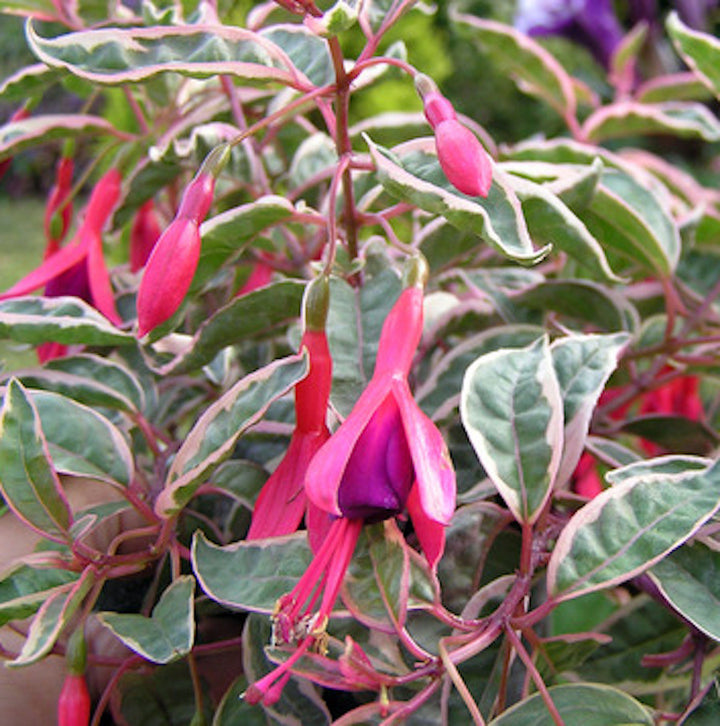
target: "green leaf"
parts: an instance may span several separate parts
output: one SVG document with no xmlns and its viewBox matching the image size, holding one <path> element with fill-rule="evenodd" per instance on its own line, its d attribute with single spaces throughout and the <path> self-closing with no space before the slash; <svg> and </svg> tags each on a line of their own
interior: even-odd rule
<svg viewBox="0 0 720 726">
<path fill-rule="evenodd" d="M 219 309 L 200 326 L 186 352 L 182 354 L 161 369 L 163 375 L 182 373 L 194 371 L 211 362 L 219 352 L 228 346 L 260 336 L 264 336 L 275 330 L 285 330 L 289 324 L 299 318 L 302 298 L 306 285 L 304 281 L 286 279 L 276 282 L 235 298 Z"/>
<path fill-rule="evenodd" d="M 610 641 L 610 637 L 599 634 L 577 633 L 579 634 L 565 634 L 548 638 L 543 638 L 539 654 L 538 670 L 546 683 L 552 683 L 553 679 L 564 672 L 573 671 L 584 662 L 595 651 L 602 645 Z"/>
<path fill-rule="evenodd" d="M 53 341 L 69 345 L 109 346 L 122 345 L 134 345 L 136 341 L 133 335 L 119 330 L 94 308 L 77 297 L 57 297 L 49 298 L 29 296 L 0 301 L 0 336 L 24 343 L 39 344 L 49 341 Z"/>
<path fill-rule="evenodd" d="M 539 285 L 520 293 L 515 299 L 515 305 L 544 312 L 551 310 L 566 316 L 570 319 L 588 323 L 595 327 L 605 331 L 636 330 L 640 323 L 638 313 L 629 301 L 617 291 L 591 281 L 579 279 L 550 279 Z"/>
<path fill-rule="evenodd" d="M 532 523 L 540 513 L 551 491 L 560 463 L 563 439 L 563 405 L 547 339 L 543 338 L 521 350 L 499 350 L 480 357 L 468 368 L 463 382 L 460 406 L 461 419 L 481 464 L 516 518 L 522 523 Z"/>
<path fill-rule="evenodd" d="M 706 85 L 692 72 L 680 72 L 654 77 L 641 84 L 635 92 L 635 96 L 638 101 L 644 103 L 655 103 L 669 101 L 676 101 L 691 100 L 706 101 L 712 98 L 712 94 Z"/>
<path fill-rule="evenodd" d="M 403 201 L 409 202 L 428 212 L 440 215 L 458 229 L 476 234 L 508 258 L 530 265 L 544 258 L 550 247 L 534 250 L 522 212 L 521 206 L 510 181 L 502 171 L 494 167 L 492 185 L 486 198 L 467 196 L 456 190 L 446 178 L 437 159 L 433 139 L 420 138 L 397 147 L 392 152 L 375 144 L 366 137 L 380 181 L 388 192 Z"/>
<path fill-rule="evenodd" d="M 630 336 L 624 332 L 614 335 L 573 335 L 556 340 L 550 347 L 564 409 L 564 449 L 557 480 L 559 486 L 568 481 L 576 467 L 583 450 L 593 411 L 608 379 L 616 367 L 620 353 L 630 340 Z"/>
<path fill-rule="evenodd" d="M 396 271 L 387 268 L 369 278 L 361 288 L 355 288 L 338 278 L 331 278 L 331 291 L 327 327 L 328 342 L 333 361 L 333 379 L 331 399 L 333 404 L 343 416 L 347 416 L 372 376 L 382 326 L 388 314 L 401 292 L 401 283 Z"/>
<path fill-rule="evenodd" d="M 126 441 L 118 429 L 106 418 L 92 409 L 59 394 L 45 391 L 34 391 L 31 398 L 37 409 L 54 468 L 60 472 L 99 479 L 116 485 L 129 486 L 134 470 L 132 454 Z"/>
<path fill-rule="evenodd" d="M 433 363 L 430 375 L 416 390 L 415 397 L 418 403 L 425 413 L 435 420 L 441 420 L 449 415 L 458 407 L 463 378 L 469 365 L 478 358 L 488 353 L 501 349 L 523 348 L 542 336 L 543 330 L 539 326 L 521 325 L 509 325 L 490 329 L 470 337 L 451 349 L 449 353 Z"/>
<path fill-rule="evenodd" d="M 211 726 L 237 726 L 241 724 L 245 726 L 267 726 L 267 718 L 263 709 L 248 703 L 242 697 L 248 686 L 247 678 L 243 676 L 235 680 L 225 693 L 217 708 Z"/>
<path fill-rule="evenodd" d="M 63 629 L 81 605 L 85 596 L 91 589 L 95 581 L 95 575 L 89 567 L 82 574 L 78 580 L 58 589 L 45 600 L 32 621 L 27 638 L 19 655 L 13 660 L 6 663 L 7 667 L 16 667 L 30 665 L 40 660 L 50 651 L 60 635 Z"/>
<path fill-rule="evenodd" d="M 21 519 L 40 532 L 67 540 L 72 520 L 72 513 L 49 455 L 48 444 L 43 433 L 37 409 L 21 385 L 15 380 L 11 380 L 6 390 L 0 416 L 0 489 L 6 502 Z"/>
<path fill-rule="evenodd" d="M 58 82 L 64 75 L 61 70 L 48 68 L 45 64 L 40 63 L 24 67 L 3 80 L 0 84 L 0 97 L 4 102 L 11 103 L 24 102 L 34 97 L 42 96 L 48 87 Z"/>
<path fill-rule="evenodd" d="M 130 412 L 136 412 L 143 411 L 145 407 L 145 393 L 138 379 L 129 367 L 107 358 L 89 354 L 84 354 L 53 359 L 46 364 L 46 371 L 62 371 L 86 380 L 89 386 L 105 389 L 118 400 L 117 406 Z M 82 403 L 89 403 L 71 394 L 71 397 Z"/>
<path fill-rule="evenodd" d="M 165 664 L 178 659 L 189 653 L 193 646 L 195 626 L 193 604 L 194 600 L 195 578 L 191 575 L 178 577 L 163 593 L 149 618 L 136 614 L 122 614 L 111 612 L 98 613 L 98 619 L 129 648 L 154 663 Z"/>
<path fill-rule="evenodd" d="M 44 602 L 60 590 L 65 590 L 69 584 L 79 579 L 77 574 L 66 570 L 47 568 L 37 568 L 22 564 L 5 573 L 0 583 L 0 626 L 14 620 L 22 620 L 35 613 Z M 3 516 L 13 516 L 8 514 Z"/>
<path fill-rule="evenodd" d="M 678 14 L 674 11 L 669 14 L 666 23 L 666 28 L 679 54 L 688 65 L 716 96 L 720 98 L 720 40 L 712 35 L 691 29 L 680 20 Z"/>
<path fill-rule="evenodd" d="M 650 713 L 641 703 L 618 689 L 594 684 L 571 684 L 554 686 L 547 690 L 564 723 L 572 726 L 650 726 L 654 723 Z M 498 717 L 491 721 L 488 726 L 552 726 L 555 722 L 543 701 L 541 694 L 537 693 L 511 707 Z"/>
<path fill-rule="evenodd" d="M 706 455 L 711 453 L 716 447 L 720 441 L 718 434 L 701 421 L 695 421 L 680 415 L 648 414 L 624 422 L 621 427 L 622 432 L 636 435 L 657 444 L 667 452 Z"/>
<path fill-rule="evenodd" d="M 0 128 L 0 160 L 9 158 L 28 148 L 46 143 L 53 139 L 68 138 L 72 136 L 109 135 L 120 137 L 126 136 L 115 129 L 110 122 L 100 117 L 78 113 L 76 114 L 49 114 L 33 116 L 6 124 Z"/>
<path fill-rule="evenodd" d="M 206 594 L 215 601 L 232 608 L 270 614 L 281 596 L 290 592 L 312 562 L 312 555 L 304 533 L 253 541 L 242 541 L 222 547 L 209 542 L 202 532 L 196 532 L 192 545 L 192 565 L 199 584 Z"/>
<path fill-rule="evenodd" d="M 199 78 L 224 74 L 257 81 L 274 81 L 289 85 L 301 84 L 303 80 L 277 45 L 258 34 L 239 27 L 217 24 L 210 30 L 205 26 L 188 25 L 127 28 L 104 28 L 67 33 L 54 38 L 42 38 L 30 20 L 26 27 L 27 42 L 34 54 L 49 66 L 63 68 L 80 77 L 96 83 L 111 84 L 138 82 L 164 72 L 170 71 Z"/>
<path fill-rule="evenodd" d="M 213 259 L 213 267 L 217 266 L 218 261 L 223 261 L 242 250 L 245 245 L 256 235 L 271 226 L 290 219 L 295 211 L 293 204 L 285 198 L 274 195 L 267 195 L 258 198 L 251 203 L 232 208 L 206 220 L 201 226 L 202 247 L 199 268 L 209 266 L 209 260 Z"/>
<path fill-rule="evenodd" d="M 509 178 L 511 186 L 521 201 L 523 214 L 531 237 L 536 244 L 554 246 L 565 252 L 595 277 L 603 281 L 616 282 L 622 281 L 611 269 L 602 248 L 583 223 L 562 200 L 544 186 L 511 174 Z"/>
<path fill-rule="evenodd" d="M 678 262 L 680 251 L 680 238 L 678 228 L 669 213 L 654 193 L 642 186 L 628 174 L 612 169 L 606 169 L 590 207 L 579 214 L 589 229 L 605 248 L 615 250 L 624 256 L 664 277 L 671 274 Z"/>
<path fill-rule="evenodd" d="M 559 537 L 549 563 L 547 577 L 549 592 L 563 599 L 618 584 L 648 569 L 693 535 L 720 508 L 720 462 L 716 462 L 700 472 L 691 469 L 679 474 L 654 473 L 630 477 L 599 494 L 574 515 Z"/>
<path fill-rule="evenodd" d="M 608 472 L 604 478 L 612 485 L 617 485 L 635 477 L 656 474 L 682 475 L 692 471 L 700 472 L 706 469 L 712 464 L 712 460 L 704 457 L 675 455 L 668 455 L 645 460 L 635 460 L 614 470 Z"/>
<path fill-rule="evenodd" d="M 699 541 L 692 544 L 687 544 L 672 552 L 649 570 L 649 575 L 669 602 L 688 620 L 700 630 L 716 641 L 720 641 L 720 554 Z"/>
<path fill-rule="evenodd" d="M 333 65 L 327 42 L 322 38 L 302 25 L 292 25 L 288 24 L 270 27 L 261 31 L 258 35 L 265 40 L 269 40 L 287 54 L 296 70 L 301 72 L 314 86 L 323 86 L 334 82 L 335 76 Z"/>
<path fill-rule="evenodd" d="M 512 78 L 520 90 L 546 102 L 562 116 L 574 116 L 576 109 L 576 100 L 573 87 L 573 80 L 556 59 L 538 43 L 524 33 L 512 27 L 492 20 L 482 19 L 469 15 L 457 14 L 454 19 L 460 29 L 468 36 L 479 43 L 482 49 L 498 67 L 505 74 Z"/>
<path fill-rule="evenodd" d="M 238 439 L 247 429 L 258 421 L 273 402 L 291 390 L 295 384 L 307 374 L 308 367 L 307 354 L 302 354 L 280 359 L 261 369 L 243 378 L 205 410 L 193 427 L 175 456 L 163 489 L 156 502 L 156 510 L 162 516 L 169 517 L 179 512 L 191 498 L 199 486 L 215 467 L 231 455 Z"/>
<path fill-rule="evenodd" d="M 622 101 L 602 108 L 594 112 L 584 123 L 583 132 L 588 140 L 595 142 L 601 142 L 608 139 L 639 135 L 658 134 L 687 138 L 696 138 L 711 142 L 720 140 L 720 122 L 703 104 L 688 102 L 668 102 L 652 104 L 629 101 Z"/>
</svg>

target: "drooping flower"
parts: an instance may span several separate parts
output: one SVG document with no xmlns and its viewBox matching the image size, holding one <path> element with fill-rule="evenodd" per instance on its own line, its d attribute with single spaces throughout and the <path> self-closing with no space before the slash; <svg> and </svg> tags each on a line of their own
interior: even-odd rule
<svg viewBox="0 0 720 726">
<path fill-rule="evenodd" d="M 611 0 L 519 0 L 514 22 L 516 28 L 530 35 L 561 35 L 588 48 L 594 56 L 605 68 L 609 68 L 611 57 L 624 36 L 624 31 L 616 15 Z"/>
<path fill-rule="evenodd" d="M 177 311 L 191 284 L 199 260 L 201 245 L 199 226 L 205 218 L 212 203 L 216 179 L 229 156 L 229 145 L 222 144 L 211 151 L 195 176 L 185 190 L 175 217 L 157 241 L 147 263 L 137 296 L 138 338 L 143 336 L 167 320 Z"/>
<path fill-rule="evenodd" d="M 416 88 L 423 102 L 425 116 L 434 131 L 438 160 L 447 178 L 458 190 L 467 195 L 486 197 L 492 184 L 492 168 L 489 156 L 476 136 L 469 129 L 459 122 L 452 104 L 441 94 L 432 79 L 420 73 L 416 78 Z"/>
<path fill-rule="evenodd" d="M 296 530 L 301 521 L 307 505 L 303 484 L 307 468 L 314 455 L 330 436 L 326 423 L 326 416 L 332 380 L 332 364 L 325 331 L 329 297 L 329 287 L 327 277 L 321 275 L 308 285 L 303 302 L 304 330 L 301 342 L 301 350 L 305 349 L 309 356 L 309 374 L 295 386 L 296 425 L 287 452 L 278 466 L 264 485 L 256 502 L 247 540 L 287 534 Z"/>
<path fill-rule="evenodd" d="M 327 443 L 316 454 L 309 467 L 305 484 L 307 495 L 317 506 L 333 515 L 373 522 L 395 516 L 407 508 L 422 548 L 431 566 L 435 567 L 444 549 L 444 527 L 449 523 L 455 508 L 456 483 L 454 470 L 441 434 L 412 398 L 408 380 L 412 360 L 422 332 L 424 260 L 411 272 L 412 284 L 403 291 L 384 323 L 373 376 L 349 415 Z"/>
<path fill-rule="evenodd" d="M 72 241 L 49 256 L 35 269 L 5 292 L 0 294 L 0 300 L 26 295 L 44 286 L 47 297 L 71 295 L 81 298 L 93 306 L 115 324 L 122 322 L 115 306 L 114 297 L 102 250 L 102 230 L 120 196 L 121 177 L 119 171 L 113 168 L 104 174 L 93 190 L 86 206 L 84 218 Z"/>
<path fill-rule="evenodd" d="M 153 200 L 149 198 L 138 210 L 133 221 L 130 233 L 130 242 L 129 259 L 131 272 L 136 272 L 144 267 L 162 231 L 157 216 Z"/>
<path fill-rule="evenodd" d="M 50 189 L 45 209 L 44 220 L 44 230 L 47 242 L 45 252 L 46 259 L 58 251 L 67 234 L 72 220 L 73 206 L 69 198 L 72 186 L 72 181 L 74 169 L 73 157 L 69 155 L 63 155 L 57 164 L 55 184 Z"/>
<path fill-rule="evenodd" d="M 310 565 L 293 590 L 278 601 L 273 618 L 273 642 L 298 646 L 287 660 L 248 688 L 244 698 L 250 702 L 271 704 L 278 698 L 294 664 L 312 647 L 324 652 L 325 629 L 364 523 L 390 518 L 408 508 L 422 548 L 431 566 L 435 568 L 444 548 L 444 529 L 454 512 L 456 488 L 454 471 L 440 433 L 412 399 L 407 378 L 422 331 L 423 313 L 423 285 L 428 271 L 424 260 L 413 258 L 409 268 L 409 285 L 400 296 L 383 325 L 373 377 L 344 422 L 317 452 L 310 463 L 305 479 L 305 491 L 316 512 L 324 511 L 330 523 Z M 311 515 L 308 519 L 311 537 L 316 523 Z"/>
</svg>

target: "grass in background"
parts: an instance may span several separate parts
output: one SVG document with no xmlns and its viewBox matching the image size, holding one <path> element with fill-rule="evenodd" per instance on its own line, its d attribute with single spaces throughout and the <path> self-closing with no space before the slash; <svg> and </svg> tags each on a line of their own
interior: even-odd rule
<svg viewBox="0 0 720 726">
<path fill-rule="evenodd" d="M 5 290 L 38 265 L 41 260 L 45 243 L 43 228 L 44 200 L 26 197 L 12 198 L 0 196 L 0 290 Z M 0 339 L 0 365 L 3 370 L 9 371 L 37 364 L 37 360 L 31 347 L 5 339 Z"/>
</svg>

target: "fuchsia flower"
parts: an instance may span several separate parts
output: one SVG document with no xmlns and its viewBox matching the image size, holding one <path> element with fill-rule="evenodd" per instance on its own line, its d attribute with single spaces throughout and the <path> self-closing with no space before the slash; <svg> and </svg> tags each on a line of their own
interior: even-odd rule
<svg viewBox="0 0 720 726">
<path fill-rule="evenodd" d="M 131 272 L 136 272 L 144 267 L 162 231 L 156 214 L 153 200 L 149 199 L 140 207 L 135 216 L 130 234 L 130 242 L 129 259 Z"/>
<path fill-rule="evenodd" d="M 57 252 L 66 236 L 72 220 L 73 208 L 72 202 L 68 200 L 72 187 L 72 181 L 74 169 L 74 162 L 72 157 L 63 155 L 58 163 L 56 171 L 56 180 L 49 193 L 44 216 L 44 229 L 47 242 L 45 253 L 45 259 Z"/>
<path fill-rule="evenodd" d="M 256 502 L 247 540 L 287 534 L 295 531 L 301 522 L 307 503 L 303 483 L 310 460 L 330 436 L 326 423 L 326 415 L 332 380 L 332 364 L 325 331 L 329 294 L 328 280 L 323 275 L 308 285 L 303 303 L 304 317 L 304 331 L 300 347 L 308 351 L 310 368 L 307 376 L 295 386 L 296 425 L 287 451 L 281 462 L 264 485 Z"/>
<path fill-rule="evenodd" d="M 26 295 L 45 285 L 45 296 L 52 297 L 71 295 L 81 298 L 92 305 L 113 323 L 118 325 L 122 322 L 115 306 L 114 297 L 102 250 L 102 231 L 119 198 L 120 193 L 121 177 L 117 169 L 110 169 L 97 183 L 86 206 L 84 218 L 71 243 L 48 256 L 38 267 L 9 289 L 0 295 L 0 300 Z"/>
<path fill-rule="evenodd" d="M 157 241 L 147 263 L 137 296 L 138 338 L 143 336 L 167 320 L 177 311 L 191 284 L 199 259 L 201 244 L 199 226 L 206 217 L 212 203 L 216 179 L 229 154 L 229 146 L 224 144 L 212 150 L 197 173 L 184 192 L 176 216 Z"/>
<path fill-rule="evenodd" d="M 348 417 L 312 458 L 305 477 L 305 492 L 311 503 L 334 518 L 310 566 L 293 590 L 278 601 L 273 618 L 273 637 L 277 644 L 299 644 L 294 653 L 273 671 L 249 687 L 244 696 L 249 702 L 270 704 L 278 698 L 294 664 L 315 643 L 321 651 L 326 626 L 364 523 L 388 519 L 408 509 L 422 548 L 431 566 L 435 568 L 444 548 L 444 527 L 449 523 L 455 508 L 456 482 L 448 452 L 439 432 L 413 401 L 407 378 L 422 331 L 423 315 L 423 284 L 427 273 L 426 262 L 413 258 L 408 276 L 411 284 L 403 292 L 383 325 L 373 377 Z M 311 541 L 316 521 L 309 517 Z M 313 614 L 314 607 L 322 592 L 319 609 Z"/>
<path fill-rule="evenodd" d="M 492 168 L 489 156 L 476 136 L 458 121 L 455 110 L 450 102 L 441 95 L 433 81 L 422 73 L 416 77 L 416 87 L 422 99 L 426 118 L 434 131 L 438 160 L 447 178 L 458 190 L 467 195 L 486 197 L 492 184 Z"/>
</svg>

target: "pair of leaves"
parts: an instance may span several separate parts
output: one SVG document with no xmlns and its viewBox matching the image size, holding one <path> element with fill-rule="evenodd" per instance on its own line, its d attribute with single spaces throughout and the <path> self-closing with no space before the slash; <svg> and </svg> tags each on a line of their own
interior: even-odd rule
<svg viewBox="0 0 720 726">
<path fill-rule="evenodd" d="M 619 353 L 629 339 L 626 333 L 612 335 L 578 335 L 560 339 L 551 345 L 543 337 L 524 349 L 502 349 L 481 356 L 466 371 L 461 392 L 460 409 L 463 424 L 482 466 L 518 521 L 531 524 L 539 516 L 554 486 L 563 484 L 569 478 L 581 454 L 593 409 L 608 378 L 616 366 Z"/>
</svg>

